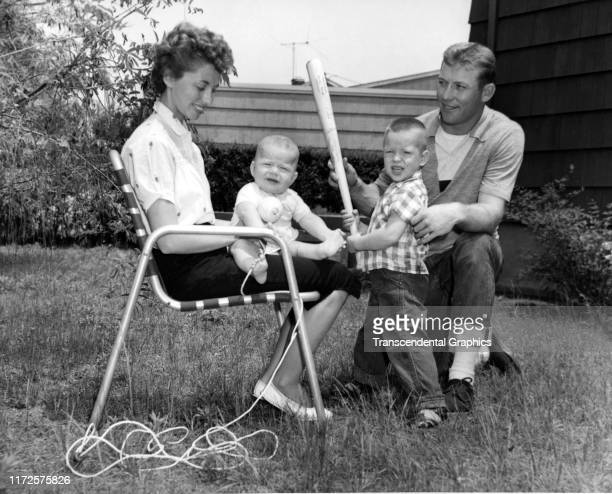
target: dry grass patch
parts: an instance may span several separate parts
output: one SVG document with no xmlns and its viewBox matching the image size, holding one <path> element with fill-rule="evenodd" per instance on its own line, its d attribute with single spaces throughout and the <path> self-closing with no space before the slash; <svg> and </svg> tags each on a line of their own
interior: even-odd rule
<svg viewBox="0 0 612 494">
<path fill-rule="evenodd" d="M 350 374 L 353 339 L 364 312 L 366 299 L 357 301 L 351 299 L 316 358 L 323 388 L 328 390 L 327 404 L 336 412 L 335 420 L 324 430 L 294 421 L 261 404 L 232 430 L 239 435 L 266 427 L 277 433 L 281 444 L 275 458 L 228 471 L 198 470 L 180 466 L 164 471 L 139 473 L 136 465 L 121 466 L 93 480 L 73 478 L 70 486 L 48 492 L 149 492 L 482 491 L 608 491 L 612 489 L 612 417 L 610 309 L 593 308 L 576 312 L 561 308 L 521 307 L 506 299 L 499 299 L 496 326 L 502 329 L 524 367 L 523 380 L 511 379 L 487 371 L 478 376 L 476 409 L 471 414 L 455 414 L 437 430 L 417 431 L 405 413 L 404 397 L 394 392 L 377 393 L 372 399 L 348 400 L 333 392 L 335 382 Z M 50 249 L 8 246 L 0 248 L 0 451 L 0 489 L 10 486 L 10 475 L 69 475 L 62 457 L 68 445 L 82 434 L 101 379 L 133 273 L 135 252 L 100 247 L 92 249 Z M 106 412 L 106 425 L 128 417 L 151 424 L 151 411 L 167 425 L 186 425 L 192 428 L 191 441 L 209 427 L 235 418 L 252 403 L 251 390 L 267 361 L 276 337 L 271 309 L 265 307 L 183 314 L 169 311 L 150 300 L 144 292 L 127 341 L 129 364 L 122 358 L 113 383 Z M 265 453 L 271 444 L 256 442 L 251 446 L 255 452 Z"/>
</svg>

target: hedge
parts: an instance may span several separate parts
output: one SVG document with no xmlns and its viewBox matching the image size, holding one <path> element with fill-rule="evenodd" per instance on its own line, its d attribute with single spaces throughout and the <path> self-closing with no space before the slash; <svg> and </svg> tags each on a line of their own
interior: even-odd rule
<svg viewBox="0 0 612 494">
<path fill-rule="evenodd" d="M 11 160 L 3 160 L 0 171 L 0 243 L 41 243 L 45 245 L 58 245 L 75 244 L 89 246 L 100 244 L 124 245 L 133 242 L 132 227 L 122 196 L 116 185 L 105 154 L 92 148 L 78 152 L 68 149 L 54 148 L 43 154 L 25 153 L 13 150 Z M 200 145 L 205 160 L 206 172 L 211 188 L 213 205 L 217 211 L 231 211 L 238 190 L 251 179 L 249 168 L 256 146 L 238 145 L 217 145 L 208 143 Z M 305 148 L 301 150 L 297 179 L 293 187 L 314 210 L 320 213 L 341 211 L 340 195 L 328 185 L 328 154 L 322 150 Z M 352 152 L 345 155 L 362 176 L 369 180 L 376 177 L 382 164 L 381 155 L 371 152 Z"/>
</svg>

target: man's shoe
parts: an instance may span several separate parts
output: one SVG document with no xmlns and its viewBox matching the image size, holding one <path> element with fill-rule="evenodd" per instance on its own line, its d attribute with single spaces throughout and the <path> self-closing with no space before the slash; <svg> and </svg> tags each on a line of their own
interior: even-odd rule
<svg viewBox="0 0 612 494">
<path fill-rule="evenodd" d="M 470 378 L 466 378 L 462 379 L 452 379 L 448 381 L 448 387 L 443 390 L 447 408 L 449 412 L 469 412 L 472 408 L 474 400 L 474 389 Z"/>
<path fill-rule="evenodd" d="M 449 370 L 447 369 L 440 372 L 439 371 L 438 379 L 440 387 L 443 391 L 447 389 L 449 384 Z"/>
<path fill-rule="evenodd" d="M 521 370 L 508 347 L 504 344 L 502 340 L 493 333 L 491 338 L 490 357 L 489 355 L 488 365 L 496 367 L 501 373 L 505 373 L 514 372 L 519 375 L 521 374 Z"/>
<path fill-rule="evenodd" d="M 454 358 L 454 354 L 448 350 L 444 352 L 434 352 L 434 356 L 436 364 L 438 371 L 438 378 L 441 389 L 443 390 L 447 388 L 448 384 L 449 369 L 451 368 Z"/>
<path fill-rule="evenodd" d="M 441 407 L 433 409 L 426 408 L 419 411 L 417 415 L 416 424 L 417 428 L 431 428 L 440 425 L 442 421 L 446 420 L 448 415 L 446 407 Z"/>
</svg>

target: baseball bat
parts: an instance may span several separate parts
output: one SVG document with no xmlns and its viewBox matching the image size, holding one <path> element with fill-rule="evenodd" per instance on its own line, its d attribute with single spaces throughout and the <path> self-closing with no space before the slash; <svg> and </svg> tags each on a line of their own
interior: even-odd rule
<svg viewBox="0 0 612 494">
<path fill-rule="evenodd" d="M 338 179 L 338 183 L 342 201 L 345 210 L 352 212 L 353 208 L 345 172 L 343 162 L 331 101 L 324 70 L 320 60 L 316 59 L 311 59 L 306 65 L 318 114 L 333 166 Z M 357 222 L 353 222 L 351 229 L 351 233 L 357 233 L 358 229 Z"/>
</svg>

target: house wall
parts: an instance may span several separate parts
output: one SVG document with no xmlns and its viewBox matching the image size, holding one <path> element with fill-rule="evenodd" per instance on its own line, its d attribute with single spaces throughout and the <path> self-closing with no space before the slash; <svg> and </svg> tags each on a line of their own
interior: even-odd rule
<svg viewBox="0 0 612 494">
<path fill-rule="evenodd" d="M 487 44 L 494 49 L 498 60 L 497 91 L 491 105 L 522 124 L 526 134 L 525 160 L 518 179 L 519 185 L 533 187 L 567 175 L 570 185 L 585 188 L 584 199 L 593 198 L 603 205 L 612 201 L 612 0 L 473 0 L 470 16 L 471 29 L 470 40 Z"/>
<path fill-rule="evenodd" d="M 438 73 L 433 75 L 421 78 L 406 80 L 393 81 L 393 82 L 377 84 L 375 87 L 381 89 L 383 88 L 388 89 L 398 89 L 421 90 L 435 91 L 437 87 L 438 77 Z"/>
<path fill-rule="evenodd" d="M 223 87 L 218 89 L 213 103 L 195 124 L 201 139 L 219 143 L 256 144 L 263 136 L 275 133 L 281 133 L 293 139 L 298 145 L 319 148 L 326 148 L 310 86 L 258 85 L 236 85 L 229 88 Z M 343 149 L 380 150 L 384 128 L 392 118 L 403 115 L 416 116 L 436 107 L 435 95 L 432 91 L 346 88 L 329 88 L 340 142 Z"/>
</svg>

